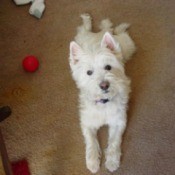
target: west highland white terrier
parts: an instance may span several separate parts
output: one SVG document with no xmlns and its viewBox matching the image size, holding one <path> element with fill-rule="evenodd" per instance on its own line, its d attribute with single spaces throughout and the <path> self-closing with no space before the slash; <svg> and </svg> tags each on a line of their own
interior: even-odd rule
<svg viewBox="0 0 175 175">
<path fill-rule="evenodd" d="M 87 167 L 92 173 L 96 173 L 99 169 L 101 152 L 97 137 L 97 130 L 104 125 L 109 125 L 109 131 L 108 146 L 105 152 L 106 158 L 105 167 L 111 172 L 115 171 L 119 167 L 121 154 L 121 148 L 122 136 L 126 127 L 127 117 L 126 110 L 127 112 L 127 106 L 130 90 L 130 81 L 125 74 L 124 63 L 132 56 L 136 49 L 135 45 L 126 30 L 129 26 L 129 24 L 124 23 L 112 29 L 112 22 L 108 19 L 102 20 L 100 26 L 101 31 L 97 33 L 92 33 L 92 21 L 89 14 L 80 15 L 84 23 L 78 28 L 78 31 L 74 41 L 70 42 L 70 65 L 72 72 L 73 79 L 75 80 L 76 84 L 80 91 L 79 99 L 80 103 L 80 122 L 83 135 L 84 135 L 86 147 L 86 163 Z"/>
</svg>

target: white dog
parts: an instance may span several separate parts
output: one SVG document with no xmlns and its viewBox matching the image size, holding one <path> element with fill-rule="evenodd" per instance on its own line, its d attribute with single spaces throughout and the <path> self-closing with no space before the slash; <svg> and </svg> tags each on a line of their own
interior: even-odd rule
<svg viewBox="0 0 175 175">
<path fill-rule="evenodd" d="M 106 19 L 102 21 L 100 27 L 101 31 L 98 33 L 92 33 L 91 18 L 89 14 L 82 14 L 83 25 L 78 28 L 78 32 L 75 38 L 76 42 L 72 41 L 70 44 L 70 55 L 69 59 L 73 77 L 80 91 L 79 100 L 80 98 L 80 121 L 83 134 L 85 139 L 86 149 L 86 163 L 87 167 L 92 173 L 96 173 L 99 169 L 101 152 L 97 138 L 97 130 L 104 125 L 109 125 L 109 133 L 108 146 L 106 152 L 106 161 L 105 165 L 108 170 L 112 172 L 116 170 L 119 167 L 121 154 L 121 148 L 122 136 L 126 127 L 127 117 L 126 113 L 128 100 L 130 89 L 130 81 L 125 74 L 124 67 L 124 63 L 132 56 L 136 49 L 135 45 L 126 30 L 129 26 L 128 24 L 124 23 L 118 26 L 113 29 L 110 20 Z"/>
</svg>

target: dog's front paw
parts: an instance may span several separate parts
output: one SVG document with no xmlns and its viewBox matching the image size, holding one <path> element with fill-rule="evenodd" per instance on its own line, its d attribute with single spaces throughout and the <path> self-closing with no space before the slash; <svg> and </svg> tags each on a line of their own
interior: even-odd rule
<svg viewBox="0 0 175 175">
<path fill-rule="evenodd" d="M 91 160 L 87 160 L 86 163 L 88 169 L 93 173 L 95 173 L 99 170 L 100 166 L 100 160 L 98 159 L 89 159 Z"/>
<path fill-rule="evenodd" d="M 121 152 L 117 152 L 117 153 L 112 151 L 111 153 L 110 151 L 106 153 L 106 159 L 105 166 L 110 172 L 114 172 L 115 171 L 119 168 L 120 164 L 120 162 Z"/>
<path fill-rule="evenodd" d="M 101 153 L 100 150 L 96 149 L 93 149 L 89 151 L 87 149 L 86 156 L 86 164 L 88 169 L 93 173 L 95 173 L 99 170 L 100 166 L 100 157 Z"/>
<path fill-rule="evenodd" d="M 120 163 L 120 161 L 114 160 L 110 159 L 112 160 L 109 159 L 107 161 L 106 159 L 105 165 L 107 169 L 111 172 L 112 172 L 116 171 L 119 167 Z"/>
</svg>

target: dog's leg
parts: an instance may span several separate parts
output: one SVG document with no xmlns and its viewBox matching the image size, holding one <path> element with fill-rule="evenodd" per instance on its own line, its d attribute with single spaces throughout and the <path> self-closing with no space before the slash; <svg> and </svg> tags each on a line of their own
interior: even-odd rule
<svg viewBox="0 0 175 175">
<path fill-rule="evenodd" d="M 115 27 L 114 32 L 115 36 L 116 35 L 123 33 L 128 31 L 127 30 L 130 26 L 130 24 L 128 23 L 123 23 Z"/>
<path fill-rule="evenodd" d="M 92 20 L 90 15 L 88 14 L 82 14 L 81 16 L 83 24 L 82 25 L 78 27 L 78 34 L 77 32 L 78 35 L 85 34 L 88 32 L 90 32 L 92 29 Z"/>
<path fill-rule="evenodd" d="M 92 21 L 91 17 L 87 12 L 86 14 L 82 14 L 81 16 L 83 23 L 82 28 L 83 26 L 84 30 L 91 31 L 92 29 Z"/>
<path fill-rule="evenodd" d="M 101 153 L 99 145 L 97 138 L 97 131 L 96 129 L 88 128 L 84 126 L 83 125 L 82 129 L 85 140 L 86 146 L 86 163 L 87 167 L 92 173 L 96 173 L 99 169 L 100 163 L 100 155 Z"/>
<path fill-rule="evenodd" d="M 121 125 L 112 126 L 114 125 L 109 125 L 109 132 L 108 147 L 106 151 L 106 160 L 105 165 L 107 169 L 111 172 L 116 171 L 120 164 L 121 150 L 121 148 L 120 148 L 122 140 L 122 136 L 126 126 L 126 122 L 123 121 L 119 124 Z"/>
<path fill-rule="evenodd" d="M 82 14 L 81 16 L 83 24 L 77 28 L 77 35 L 75 37 L 75 41 L 79 43 L 81 45 L 83 45 L 87 39 L 89 33 L 91 33 L 92 27 L 92 20 L 90 15 L 88 14 Z"/>
<path fill-rule="evenodd" d="M 123 61 L 124 63 L 130 59 L 131 57 L 135 52 L 136 51 L 136 47 L 132 39 L 128 33 L 127 30 L 130 26 L 131 25 L 127 23 L 123 23 L 115 27 L 114 32 L 115 36 L 113 37 L 120 43 L 121 49 L 122 47 Z"/>
</svg>

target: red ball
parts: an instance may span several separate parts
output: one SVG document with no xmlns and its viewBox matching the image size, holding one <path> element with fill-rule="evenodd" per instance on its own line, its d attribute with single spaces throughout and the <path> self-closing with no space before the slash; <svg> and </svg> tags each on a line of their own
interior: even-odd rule
<svg viewBox="0 0 175 175">
<path fill-rule="evenodd" d="M 38 68 L 39 67 L 39 63 L 38 59 L 34 56 L 27 56 L 23 59 L 23 63 L 22 63 L 24 70 L 26 70 L 28 72 L 35 72 Z"/>
</svg>

